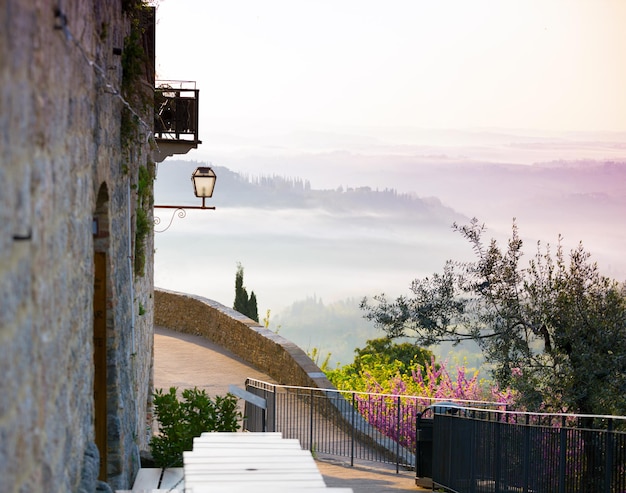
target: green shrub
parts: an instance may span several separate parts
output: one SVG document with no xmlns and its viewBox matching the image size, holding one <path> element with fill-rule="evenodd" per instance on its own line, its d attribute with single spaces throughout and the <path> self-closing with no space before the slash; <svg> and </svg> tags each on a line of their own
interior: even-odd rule
<svg viewBox="0 0 626 493">
<path fill-rule="evenodd" d="M 197 388 L 182 390 L 182 400 L 178 399 L 176 387 L 171 387 L 168 393 L 164 393 L 162 389 L 157 389 L 154 394 L 154 403 L 155 415 L 159 423 L 159 434 L 153 437 L 150 443 L 150 449 L 156 465 L 163 468 L 172 467 L 183 467 L 183 451 L 192 450 L 194 437 L 199 436 L 204 432 L 215 431 L 236 432 L 240 427 L 241 413 L 236 409 L 237 399 L 234 395 L 216 396 L 213 401 L 205 391 Z"/>
</svg>

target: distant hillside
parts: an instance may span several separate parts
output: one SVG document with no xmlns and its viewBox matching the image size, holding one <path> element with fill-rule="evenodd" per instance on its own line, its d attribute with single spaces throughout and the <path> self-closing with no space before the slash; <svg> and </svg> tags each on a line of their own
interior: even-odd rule
<svg viewBox="0 0 626 493">
<path fill-rule="evenodd" d="M 474 215 L 466 207 L 490 208 L 496 203 L 506 204 L 513 213 L 520 213 L 550 204 L 556 206 L 562 201 L 585 199 L 584 207 L 609 207 L 623 213 L 626 203 L 626 162 L 584 160 L 578 161 L 556 161 L 536 164 L 532 166 L 521 165 L 467 162 L 438 162 L 413 164 L 410 156 L 399 157 L 395 156 L 386 165 L 386 172 L 405 188 L 413 184 L 411 192 L 398 193 L 394 186 L 375 187 L 376 178 L 372 178 L 370 186 L 352 186 L 347 182 L 332 189 L 318 190 L 312 188 L 309 176 L 243 175 L 222 166 L 213 166 L 218 176 L 214 199 L 219 205 L 240 207 L 249 206 L 269 208 L 298 207 L 317 207 L 335 210 L 369 209 L 398 210 L 409 208 L 425 211 L 441 208 L 446 209 L 448 214 L 454 209 L 466 216 Z M 188 178 L 197 166 L 206 166 L 205 163 L 177 160 L 169 160 L 159 165 L 156 186 L 157 197 L 166 200 L 175 198 L 189 200 L 191 185 Z M 362 175 L 374 176 L 371 170 L 364 169 L 355 182 L 362 182 Z M 423 197 L 438 197 L 434 201 Z"/>
<path fill-rule="evenodd" d="M 356 216 L 375 218 L 385 217 L 387 221 L 398 222 L 410 220 L 433 224 L 444 224 L 446 228 L 455 221 L 467 219 L 435 198 L 419 198 L 415 194 L 399 193 L 393 189 L 378 190 L 368 187 L 345 188 L 341 186 L 333 190 L 313 190 L 309 181 L 305 179 L 279 176 L 250 176 L 242 175 L 220 166 L 213 166 L 217 179 L 215 191 L 210 203 L 218 207 L 226 207 L 266 209 L 316 209 L 325 210 L 338 217 L 347 215 L 356 220 Z M 155 196 L 158 203 L 190 203 L 193 199 L 192 185 L 184 178 L 190 175 L 196 167 L 206 165 L 201 163 L 182 161 L 167 161 L 159 166 L 155 188 Z"/>
<path fill-rule="evenodd" d="M 367 340 L 384 337 L 385 333 L 380 329 L 375 328 L 373 323 L 363 318 L 364 312 L 359 309 L 359 299 L 348 299 L 336 301 L 327 304 L 316 296 L 295 302 L 275 316 L 270 315 L 270 328 L 295 343 L 305 351 L 311 353 L 316 349 L 322 361 L 330 354 L 330 366 L 334 367 L 338 364 L 344 365 L 353 362 L 355 349 L 364 347 Z M 477 345 L 471 341 L 467 341 L 453 348 L 451 342 L 430 348 L 441 361 L 448 359 L 452 365 L 460 364 L 477 370 L 483 363 L 484 359 Z M 408 342 L 414 343 L 415 339 L 407 338 Z"/>
</svg>

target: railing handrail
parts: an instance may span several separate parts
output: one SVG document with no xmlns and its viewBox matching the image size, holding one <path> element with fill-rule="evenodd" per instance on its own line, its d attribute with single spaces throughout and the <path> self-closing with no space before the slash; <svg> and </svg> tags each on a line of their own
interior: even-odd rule
<svg viewBox="0 0 626 493">
<path fill-rule="evenodd" d="M 486 412 L 512 415 L 560 418 L 574 418 L 579 419 L 590 418 L 600 420 L 607 420 L 611 419 L 626 422 L 626 416 L 593 414 L 567 413 L 549 413 L 541 412 L 519 411 L 503 409 L 494 409 L 497 407 L 504 407 L 508 404 L 491 401 L 468 400 L 453 398 L 440 398 L 424 396 L 378 393 L 350 390 L 329 389 L 273 384 L 253 378 L 249 378 L 245 381 L 253 386 L 257 385 L 261 386 L 265 386 L 299 390 L 315 390 L 323 392 L 333 392 L 352 395 L 355 394 L 395 398 L 421 399 L 433 402 L 453 402 L 457 404 L 467 403 L 491 405 L 495 407 L 490 409 L 470 406 L 459 405 L 458 410 L 486 413 Z"/>
<path fill-rule="evenodd" d="M 459 410 L 467 411 L 496 413 L 512 415 L 534 416 L 541 417 L 568 418 L 585 418 L 602 419 L 606 420 L 610 419 L 617 420 L 624 420 L 626 423 L 626 416 L 612 415 L 583 414 L 573 413 L 548 413 L 540 412 L 520 411 L 510 410 L 488 409 L 459 406 Z"/>
<path fill-rule="evenodd" d="M 250 382 L 253 386 L 256 383 L 263 385 L 288 389 L 305 390 L 314 390 L 326 392 L 333 392 L 345 394 L 358 394 L 372 396 L 396 398 L 421 399 L 433 402 L 443 402 L 466 403 L 492 405 L 495 407 L 502 407 L 508 404 L 493 401 L 471 400 L 467 399 L 421 396 L 416 395 L 396 394 L 379 393 L 362 391 L 321 388 L 273 384 L 260 380 L 252 378 L 247 378 L 246 383 Z M 459 407 L 464 409 L 467 407 L 461 406 Z M 482 409 L 485 411 L 494 409 Z"/>
</svg>

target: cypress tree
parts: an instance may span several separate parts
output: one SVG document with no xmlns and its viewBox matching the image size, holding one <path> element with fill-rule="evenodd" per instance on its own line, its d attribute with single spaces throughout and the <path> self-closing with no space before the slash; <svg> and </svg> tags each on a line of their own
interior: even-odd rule
<svg viewBox="0 0 626 493">
<path fill-rule="evenodd" d="M 235 283 L 235 296 L 233 309 L 257 322 L 259 321 L 256 294 L 252 291 L 249 297 L 247 291 L 243 284 L 244 269 L 242 265 L 238 262 L 237 267 Z"/>
<path fill-rule="evenodd" d="M 257 322 L 259 322 L 258 310 L 257 305 L 257 300 L 254 291 L 252 291 L 249 298 L 248 303 L 247 311 L 246 315 Z"/>
<path fill-rule="evenodd" d="M 233 309 L 245 315 L 247 310 L 248 304 L 248 295 L 246 290 L 243 284 L 243 280 L 244 270 L 242 265 L 238 262 L 237 267 L 235 285 L 235 297 L 234 302 Z"/>
</svg>

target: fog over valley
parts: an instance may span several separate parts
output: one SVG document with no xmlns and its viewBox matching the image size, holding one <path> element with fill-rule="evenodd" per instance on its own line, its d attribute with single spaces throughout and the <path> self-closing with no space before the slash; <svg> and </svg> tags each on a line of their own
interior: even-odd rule
<svg viewBox="0 0 626 493">
<path fill-rule="evenodd" d="M 155 235 L 155 284 L 161 288 L 193 293 L 233 306 L 236 265 L 240 262 L 244 268 L 244 286 L 256 294 L 261 320 L 270 309 L 270 327 L 307 350 L 315 347 L 332 353 L 332 362 L 350 363 L 353 349 L 373 337 L 383 336 L 364 321 L 357 307 L 360 298 L 384 292 L 391 297 L 409 293 L 411 280 L 441 271 L 445 260 L 472 260 L 471 247 L 451 227 L 454 222 L 466 224 L 475 216 L 488 227 L 487 238 L 507 239 L 514 216 L 525 244 L 526 259 L 535 255 L 537 241 L 556 245 L 560 234 L 567 251 L 582 241 L 604 274 L 619 280 L 626 280 L 626 236 L 624 225 L 626 206 L 626 142 L 623 135 L 587 135 L 580 139 L 528 136 L 515 140 L 510 135 L 490 134 L 490 147 L 483 142 L 474 147 L 458 133 L 460 145 L 416 150 L 415 146 L 361 135 L 297 134 L 300 151 L 292 139 L 286 139 L 283 149 L 250 146 L 222 154 L 215 148 L 212 159 L 199 159 L 200 152 L 183 159 L 169 158 L 159 165 L 155 185 L 155 204 L 198 205 L 189 178 L 196 166 L 212 165 L 218 177 L 212 203 L 216 211 L 188 211 L 185 219 L 175 217 L 169 229 Z M 154 231 L 166 229 L 173 211 L 156 209 L 154 214 L 162 219 Z M 505 148 L 508 159 L 500 161 Z M 313 150 L 315 141 L 323 150 Z"/>
</svg>

